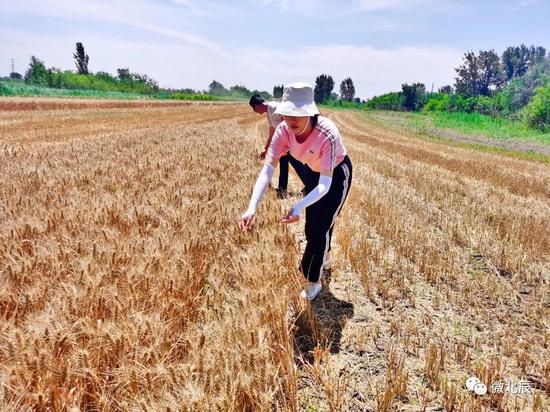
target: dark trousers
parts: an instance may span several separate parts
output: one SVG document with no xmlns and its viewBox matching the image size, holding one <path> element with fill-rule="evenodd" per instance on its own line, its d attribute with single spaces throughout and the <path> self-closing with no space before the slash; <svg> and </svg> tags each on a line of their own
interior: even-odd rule
<svg viewBox="0 0 550 412">
<path fill-rule="evenodd" d="M 288 182 L 289 163 L 291 164 L 299 177 L 303 184 L 305 184 L 304 175 L 305 177 L 305 165 L 293 157 L 289 154 L 280 157 L 279 162 L 280 167 L 280 171 L 278 185 L 278 189 L 285 191 L 287 190 Z"/>
<path fill-rule="evenodd" d="M 328 193 L 316 202 L 306 208 L 305 234 L 307 243 L 301 262 L 301 270 L 307 280 L 314 282 L 318 281 L 322 273 L 323 262 L 325 253 L 330 250 L 330 246 L 335 220 L 341 209 L 346 199 L 352 180 L 352 164 L 350 159 L 347 155 L 334 169 L 331 185 Z M 312 191 L 318 184 L 320 173 L 312 171 L 306 164 L 305 169 L 305 176 L 306 194 Z"/>
</svg>

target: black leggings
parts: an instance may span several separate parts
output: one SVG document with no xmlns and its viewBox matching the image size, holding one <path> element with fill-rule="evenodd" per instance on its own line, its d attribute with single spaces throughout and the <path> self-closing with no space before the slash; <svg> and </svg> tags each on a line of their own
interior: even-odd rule
<svg viewBox="0 0 550 412">
<path fill-rule="evenodd" d="M 331 239 L 335 220 L 341 209 L 347 197 L 352 180 L 352 163 L 348 155 L 334 168 L 331 185 L 328 193 L 316 202 L 306 208 L 305 234 L 307 243 L 301 262 L 301 270 L 308 281 L 315 282 L 321 277 L 324 256 L 326 252 L 330 250 Z M 305 175 L 306 195 L 310 192 L 318 185 L 320 173 L 315 172 L 306 165 L 304 169 Z"/>
<path fill-rule="evenodd" d="M 305 177 L 305 170 L 304 170 L 306 166 L 296 159 L 289 154 L 280 157 L 279 162 L 279 168 L 280 166 L 279 174 L 278 189 L 285 191 L 287 190 L 288 182 L 289 163 L 291 164 L 299 177 L 303 184 L 305 184 L 304 175 Z"/>
</svg>

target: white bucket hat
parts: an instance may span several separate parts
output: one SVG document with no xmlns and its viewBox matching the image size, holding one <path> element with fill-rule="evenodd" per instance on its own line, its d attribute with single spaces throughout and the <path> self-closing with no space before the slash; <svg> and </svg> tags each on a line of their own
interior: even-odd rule
<svg viewBox="0 0 550 412">
<path fill-rule="evenodd" d="M 300 117 L 313 116 L 320 113 L 314 101 L 314 97 L 313 88 L 308 83 L 302 82 L 298 82 L 287 85 L 284 89 L 282 101 L 278 106 L 275 111 L 276 114 Z"/>
</svg>

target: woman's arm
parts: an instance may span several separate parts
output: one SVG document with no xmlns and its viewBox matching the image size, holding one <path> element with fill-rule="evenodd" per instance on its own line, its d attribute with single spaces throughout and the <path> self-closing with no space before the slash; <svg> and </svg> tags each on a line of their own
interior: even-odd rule
<svg viewBox="0 0 550 412">
<path fill-rule="evenodd" d="M 254 186 L 247 211 L 242 216 L 251 215 L 255 214 L 258 206 L 265 193 L 266 190 L 273 176 L 276 165 L 277 165 L 278 159 L 276 159 L 271 161 L 271 163 L 266 162 L 263 167 L 258 177 Z"/>
<path fill-rule="evenodd" d="M 302 210 L 316 202 L 320 199 L 327 194 L 330 188 L 332 180 L 332 170 L 322 170 L 320 174 L 319 181 L 318 185 L 306 196 L 301 200 L 292 206 L 291 208 L 283 218 L 283 222 L 287 223 L 291 223 L 297 221 Z"/>
<path fill-rule="evenodd" d="M 258 206 L 265 193 L 266 190 L 273 176 L 275 168 L 278 162 L 278 159 L 272 159 L 271 161 L 265 163 L 255 183 L 248 207 L 244 214 L 242 216 L 240 222 L 240 226 L 242 230 L 246 231 L 250 230 L 252 221 Z"/>
<path fill-rule="evenodd" d="M 240 226 L 242 230 L 247 231 L 251 229 L 251 223 L 256 212 L 256 210 L 272 178 L 279 159 L 284 153 L 288 147 L 288 137 L 281 127 L 278 127 L 273 135 L 268 151 L 264 165 L 255 183 L 252 195 L 249 202 L 249 205 L 246 211 L 242 216 L 240 220 Z"/>
</svg>

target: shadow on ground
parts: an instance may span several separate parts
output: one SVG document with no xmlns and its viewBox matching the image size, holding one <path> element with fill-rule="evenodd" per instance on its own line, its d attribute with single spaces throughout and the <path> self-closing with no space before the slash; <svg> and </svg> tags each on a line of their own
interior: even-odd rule
<svg viewBox="0 0 550 412">
<path fill-rule="evenodd" d="M 354 307 L 352 303 L 339 299 L 332 294 L 329 288 L 332 272 L 330 269 L 324 271 L 322 280 L 323 284 L 323 289 L 315 299 L 300 313 L 295 322 L 296 331 L 295 329 L 296 354 L 298 359 L 309 363 L 313 361 L 313 351 L 318 344 L 323 347 L 328 348 L 332 354 L 339 353 L 341 345 L 342 331 L 348 319 L 352 317 L 354 313 Z"/>
</svg>

